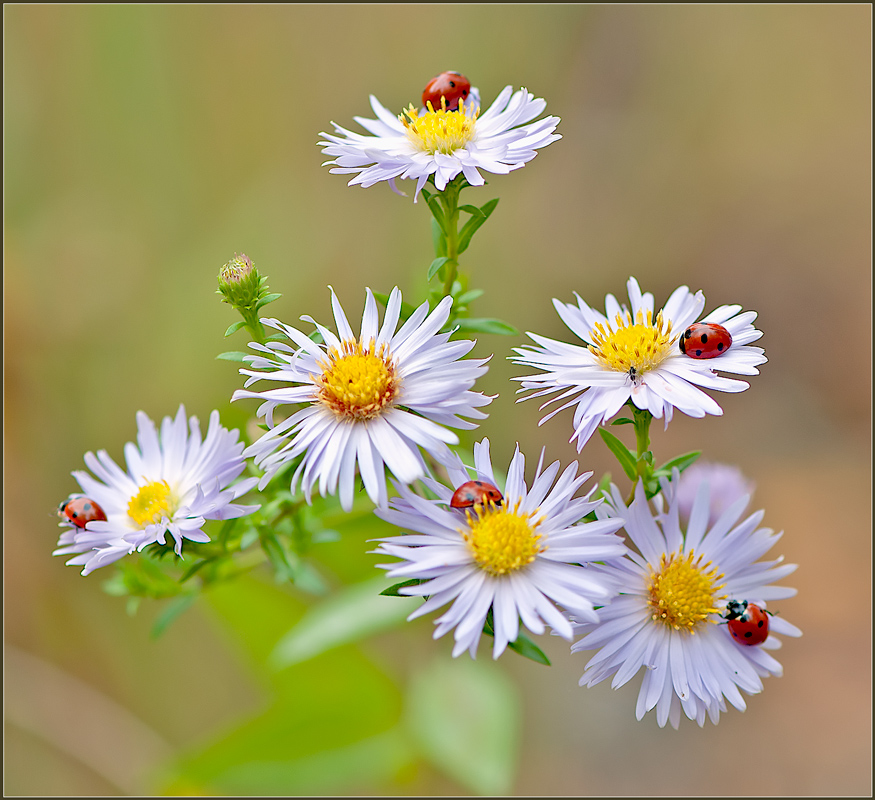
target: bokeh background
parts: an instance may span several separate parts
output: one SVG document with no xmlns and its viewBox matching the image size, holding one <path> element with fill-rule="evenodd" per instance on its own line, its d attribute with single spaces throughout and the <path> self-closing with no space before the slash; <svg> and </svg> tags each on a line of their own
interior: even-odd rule
<svg viewBox="0 0 875 800">
<path fill-rule="evenodd" d="M 871 795 L 871 7 L 867 5 L 496 5 L 88 6 L 4 5 L 4 400 L 5 795 L 223 794 L 842 795 Z M 156 640 L 150 634 L 162 604 L 147 601 L 134 616 L 101 588 L 108 575 L 83 576 L 51 554 L 57 535 L 55 512 L 87 450 L 105 448 L 119 460 L 140 408 L 157 420 L 183 403 L 202 420 L 218 407 L 227 425 L 240 425 L 254 409 L 227 402 L 241 378 L 217 353 L 245 342 L 222 339 L 234 313 L 215 296 L 216 273 L 235 252 L 247 252 L 283 297 L 269 311 L 291 323 L 303 313 L 330 320 L 327 283 L 334 286 L 351 317 L 361 314 L 365 286 L 421 298 L 431 253 L 428 209 L 379 186 L 363 191 L 323 168 L 317 134 L 369 112 L 368 94 L 399 110 L 444 69 L 460 69 L 479 87 L 485 105 L 508 83 L 546 98 L 563 137 L 523 169 L 466 194 L 468 202 L 502 201 L 462 262 L 485 292 L 472 311 L 557 338 L 567 336 L 550 299 L 572 300 L 575 290 L 597 307 L 633 273 L 659 304 L 681 283 L 705 291 L 709 309 L 726 302 L 757 310 L 769 360 L 747 393 L 719 396 L 725 415 L 698 421 L 678 414 L 666 433 L 654 424 L 653 447 L 660 461 L 691 449 L 741 468 L 758 485 L 753 502 L 785 536 L 776 550 L 800 567 L 788 582 L 800 591 L 778 609 L 806 632 L 780 652 L 785 672 L 747 705 L 701 730 L 684 718 L 679 732 L 633 718 L 639 678 L 620 690 L 576 686 L 586 658 L 555 637 L 539 641 L 554 661 L 549 669 L 509 653 L 495 665 L 483 644 L 477 662 L 449 659 L 450 641 L 432 642 L 430 618 L 339 647 L 280 671 L 268 667 L 273 646 L 318 600 L 260 573 L 203 597 Z M 510 348 L 524 339 L 482 335 L 476 353 L 496 355 L 480 390 L 500 394 L 480 431 L 491 438 L 496 463 L 506 465 L 517 441 L 533 461 L 543 445 L 550 459 L 573 460 L 569 411 L 539 427 L 537 403 L 515 404 Z M 371 580 L 376 573 L 366 540 L 374 529 L 352 525 L 314 563 L 332 587 Z M 578 457 L 584 470 L 617 470 L 597 436 Z M 441 710 L 431 689 L 459 685 L 458 697 Z M 454 760 L 446 742 L 467 743 L 476 729 L 478 738 Z"/>
</svg>

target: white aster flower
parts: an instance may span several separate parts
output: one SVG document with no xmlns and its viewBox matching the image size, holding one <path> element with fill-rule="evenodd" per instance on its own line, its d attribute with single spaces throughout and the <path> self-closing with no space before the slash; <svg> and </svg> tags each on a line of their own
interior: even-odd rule
<svg viewBox="0 0 875 800">
<path fill-rule="evenodd" d="M 605 315 L 589 307 L 579 296 L 577 305 L 552 301 L 562 320 L 584 345 L 573 345 L 530 333 L 538 348 L 514 348 L 518 356 L 511 359 L 516 363 L 544 370 L 543 374 L 518 377 L 523 390 L 536 390 L 524 399 L 562 392 L 542 405 L 566 401 L 543 418 L 540 424 L 564 409 L 575 405 L 573 437 L 579 452 L 600 424 L 611 419 L 630 398 L 636 407 L 664 419 L 667 427 L 675 408 L 692 417 L 723 414 L 717 402 L 698 387 L 738 393 L 750 387 L 747 382 L 718 376 L 715 370 L 745 375 L 758 375 L 757 365 L 767 361 L 762 348 L 749 346 L 763 335 L 752 324 L 758 314 L 752 311 L 742 312 L 739 305 L 722 305 L 699 320 L 706 301 L 701 291 L 692 294 L 686 285 L 675 290 L 661 311 L 655 314 L 653 294 L 643 294 L 634 276 L 627 283 L 630 307 L 621 306 L 613 295 L 607 294 Z M 678 342 L 685 330 L 696 321 L 719 324 L 728 330 L 733 340 L 728 350 L 715 358 L 699 359 L 681 353 Z"/>
<path fill-rule="evenodd" d="M 555 604 L 572 611 L 580 618 L 597 621 L 594 605 L 603 605 L 615 591 L 610 578 L 587 567 L 590 562 L 616 557 L 626 550 L 615 533 L 623 522 L 612 519 L 575 524 L 602 502 L 572 496 L 593 473 L 577 474 L 577 462 L 570 465 L 556 481 L 560 466 L 558 461 L 543 469 L 543 452 L 531 488 L 527 487 L 524 474 L 525 460 L 518 447 L 510 463 L 501 506 L 490 502 L 462 510 L 449 505 L 455 489 L 471 479 L 459 458 L 447 471 L 454 487 L 447 487 L 430 478 L 423 481 L 438 498 L 434 501 L 418 496 L 406 487 L 399 487 L 400 497 L 392 500 L 389 509 L 378 509 L 376 515 L 397 526 L 417 533 L 382 539 L 376 553 L 402 558 L 402 563 L 380 565 L 392 579 L 420 579 L 422 583 L 399 589 L 400 593 L 429 598 L 407 619 L 412 619 L 452 602 L 451 606 L 436 622 L 435 639 L 455 628 L 454 657 L 467 650 L 474 657 L 489 610 L 493 611 L 494 637 L 493 658 L 497 658 L 518 636 L 520 620 L 532 633 L 543 634 L 546 625 L 569 640 L 572 636 L 572 626 Z M 488 439 L 474 447 L 475 478 L 498 487 L 490 460 Z"/>
<path fill-rule="evenodd" d="M 137 444 L 127 443 L 124 450 L 128 472 L 123 471 L 104 450 L 86 453 L 84 460 L 94 476 L 82 470 L 73 473 L 85 496 L 97 502 L 107 519 L 90 521 L 83 529 L 66 522 L 54 555 L 80 554 L 65 563 L 84 566 L 83 575 L 155 542 L 165 545 L 168 531 L 175 541 L 175 552 L 180 556 L 183 540 L 206 543 L 210 538 L 201 530 L 207 520 L 224 520 L 242 516 L 259 509 L 258 505 L 239 505 L 234 502 L 255 486 L 257 478 L 245 479 L 231 486 L 244 469 L 243 443 L 238 441 L 238 430 L 229 431 L 220 425 L 218 411 L 212 411 L 206 438 L 202 439 L 198 420 L 192 416 L 187 427 L 184 407 L 180 406 L 175 419 L 164 417 L 160 432 L 143 411 L 137 413 Z"/>
<path fill-rule="evenodd" d="M 700 484 L 689 522 L 685 527 L 680 523 L 675 469 L 672 483 L 661 480 L 668 511 L 654 515 L 639 482 L 633 504 L 627 509 L 616 487 L 612 487 L 612 499 L 596 511 L 597 515 L 623 518 L 625 530 L 638 551 L 594 568 L 620 584 L 619 595 L 599 611 L 599 622 L 582 621 L 574 629 L 585 636 L 572 646 L 572 651 L 599 650 L 586 665 L 580 684 L 591 686 L 613 675 L 612 688 L 619 688 L 644 667 L 645 671 L 635 712 L 639 720 L 655 706 L 658 725 L 678 728 L 681 710 L 702 727 L 707 715 L 716 725 L 721 711 L 726 711 L 726 700 L 741 711 L 746 707 L 741 691 L 751 695 L 762 691 L 761 677 L 782 675 L 782 666 L 768 653 L 782 646 L 774 633 L 800 637 L 801 631 L 779 616 L 771 616 L 769 637 L 760 645 L 748 646 L 735 642 L 720 614 L 730 600 L 745 600 L 765 608 L 766 602 L 795 596 L 795 589 L 772 585 L 797 569 L 795 564 L 784 564 L 782 556 L 773 561 L 757 561 L 781 536 L 759 526 L 763 516 L 762 510 L 742 519 L 750 497 L 744 496 L 727 509 L 712 526 L 708 523 L 711 493 L 707 481 Z"/>
<path fill-rule="evenodd" d="M 319 142 L 324 154 L 334 158 L 323 165 L 333 165 L 332 173 L 355 174 L 348 184 L 368 187 L 385 180 L 396 193 L 395 179 L 412 179 L 416 181 L 415 200 L 430 177 L 438 191 L 443 191 L 448 183 L 461 173 L 472 187 L 486 183 L 479 170 L 504 175 L 535 158 L 537 150 L 561 138 L 555 131 L 560 118 L 551 116 L 533 122 L 545 109 L 547 103 L 524 89 L 513 92 L 512 86 L 507 86 L 484 114 L 480 115 L 478 89 L 473 89 L 468 99 L 456 111 L 416 109 L 411 106 L 399 115 L 392 114 L 372 95 L 370 102 L 377 119 L 354 117 L 355 121 L 373 135 L 369 136 L 350 131 L 332 122 L 338 135 L 320 133 L 327 140 Z"/>
<path fill-rule="evenodd" d="M 396 287 L 389 297 L 383 324 L 379 327 L 376 301 L 368 288 L 360 335 L 356 337 L 332 288 L 331 299 L 338 336 L 307 316 L 301 318 L 315 324 L 325 344 L 318 344 L 298 330 L 272 318 L 261 322 L 284 333 L 296 347 L 277 341 L 249 346 L 268 355 L 247 357 L 254 368 L 267 371 L 239 370 L 248 377 L 246 387 L 263 378 L 283 385 L 263 392 L 237 390 L 231 399 L 254 398 L 264 400 L 257 413 L 265 418 L 270 429 L 245 451 L 265 472 L 261 488 L 285 465 L 302 455 L 290 486 L 293 493 L 300 478 L 308 502 L 317 483 L 321 496 L 338 492 L 345 511 L 352 507 L 356 463 L 369 498 L 378 505 L 385 505 L 387 498 L 384 465 L 405 485 L 424 476 L 426 469 L 419 447 L 442 461 L 450 456 L 448 445 L 458 443 L 458 436 L 444 426 L 470 430 L 477 425 L 460 417 L 483 419 L 487 415 L 477 410 L 494 398 L 468 390 L 487 369 L 485 359 L 459 360 L 475 346 L 474 340 L 450 340 L 450 333 L 439 333 L 449 316 L 453 298 L 445 297 L 429 315 L 428 303 L 423 303 L 397 331 L 402 295 Z M 301 403 L 305 406 L 275 425 L 273 417 L 276 406 Z"/>
</svg>

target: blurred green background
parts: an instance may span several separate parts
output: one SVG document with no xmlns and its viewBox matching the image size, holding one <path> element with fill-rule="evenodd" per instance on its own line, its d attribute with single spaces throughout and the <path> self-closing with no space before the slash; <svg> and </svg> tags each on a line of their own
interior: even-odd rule
<svg viewBox="0 0 875 800">
<path fill-rule="evenodd" d="M 842 795 L 871 793 L 871 7 L 867 5 L 659 6 L 497 5 L 87 6 L 4 5 L 5 795 L 220 794 Z M 352 318 L 361 314 L 365 285 L 418 301 L 431 255 L 428 209 L 380 185 L 364 191 L 323 169 L 317 134 L 369 112 L 369 93 L 396 110 L 415 100 L 430 77 L 448 68 L 463 71 L 480 89 L 485 107 L 507 83 L 545 97 L 563 136 L 523 169 L 464 195 L 468 202 L 502 201 L 462 262 L 486 293 L 471 311 L 556 338 L 568 337 L 550 302 L 580 294 L 597 307 L 633 273 L 660 305 L 680 283 L 705 291 L 709 309 L 726 302 L 757 310 L 769 361 L 747 393 L 719 396 L 725 415 L 700 421 L 678 414 L 667 432 L 654 424 L 653 445 L 658 461 L 700 447 L 708 459 L 736 464 L 756 483 L 755 508 L 766 508 L 765 524 L 787 532 L 776 550 L 801 567 L 787 583 L 800 591 L 779 610 L 806 632 L 780 653 L 786 675 L 703 731 L 684 718 L 679 733 L 633 717 L 639 677 L 622 689 L 577 687 L 586 656 L 571 656 L 563 639 L 541 637 L 555 665 L 548 669 L 509 653 L 495 665 L 484 642 L 477 662 L 449 659 L 451 641 L 432 642 L 430 617 L 276 671 L 267 657 L 314 599 L 261 573 L 203 597 L 156 641 L 149 635 L 161 603 L 145 603 L 134 617 L 100 588 L 110 569 L 84 578 L 51 554 L 58 534 L 53 510 L 71 490 L 85 451 L 106 448 L 117 460 L 135 433 L 134 413 L 173 414 L 180 403 L 203 420 L 217 407 L 228 425 L 240 425 L 255 408 L 227 402 L 241 382 L 234 365 L 213 356 L 245 342 L 221 337 L 235 316 L 214 294 L 218 270 L 236 252 L 246 252 L 284 297 L 268 311 L 290 323 L 305 313 L 329 321 L 329 282 Z M 490 436 L 496 464 L 506 465 L 517 441 L 533 462 L 543 444 L 549 459 L 574 460 L 569 411 L 539 427 L 536 402 L 515 405 L 511 349 L 525 338 L 482 336 L 476 354 L 496 353 L 480 390 L 500 394 L 478 434 Z M 340 542 L 322 546 L 318 568 L 332 587 L 374 579 L 373 527 L 349 524 Z M 578 457 L 584 470 L 616 469 L 597 436 Z M 750 770 L 734 768 L 755 747 L 763 755 Z"/>
</svg>

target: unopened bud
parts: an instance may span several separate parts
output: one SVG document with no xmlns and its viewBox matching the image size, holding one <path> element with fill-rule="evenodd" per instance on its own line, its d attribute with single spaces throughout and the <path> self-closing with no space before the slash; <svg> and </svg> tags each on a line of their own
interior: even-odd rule
<svg viewBox="0 0 875 800">
<path fill-rule="evenodd" d="M 265 280 L 261 278 L 251 259 L 244 254 L 236 255 L 224 265 L 218 277 L 219 291 L 223 296 L 223 300 L 241 310 L 250 310 L 255 308 L 260 298 L 266 294 L 266 285 Z"/>
</svg>

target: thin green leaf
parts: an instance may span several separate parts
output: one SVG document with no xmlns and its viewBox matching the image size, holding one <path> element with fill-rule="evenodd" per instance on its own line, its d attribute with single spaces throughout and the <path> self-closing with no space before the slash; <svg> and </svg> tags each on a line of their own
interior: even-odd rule
<svg viewBox="0 0 875 800">
<path fill-rule="evenodd" d="M 637 481 L 636 457 L 618 438 L 605 429 L 600 427 L 598 430 L 605 443 L 618 460 L 624 471 L 631 481 Z"/>
<path fill-rule="evenodd" d="M 478 298 L 484 294 L 484 289 L 472 289 L 458 296 L 455 301 L 457 305 L 467 304 Z"/>
<path fill-rule="evenodd" d="M 228 352 L 222 353 L 216 356 L 216 360 L 225 360 L 237 362 L 243 362 L 245 357 L 249 354 L 237 351 L 230 351 Z"/>
<path fill-rule="evenodd" d="M 631 419 L 623 417 L 624 418 L 618 418 L 614 420 L 609 424 L 612 426 L 618 426 L 628 424 L 634 424 L 634 421 Z"/>
<path fill-rule="evenodd" d="M 609 496 L 611 481 L 611 472 L 606 472 L 599 481 L 596 491 L 594 495 L 594 500 L 605 496 Z"/>
<path fill-rule="evenodd" d="M 519 334 L 518 330 L 506 323 L 496 319 L 480 318 L 469 318 L 465 319 L 457 320 L 457 324 L 460 331 L 514 336 Z"/>
<path fill-rule="evenodd" d="M 498 203 L 499 198 L 494 198 L 481 207 L 481 216 L 473 216 L 466 222 L 461 231 L 459 237 L 458 251 L 460 254 L 467 249 L 473 236 L 476 232 L 488 218 L 494 210 Z"/>
<path fill-rule="evenodd" d="M 283 296 L 281 293 L 272 293 L 267 295 L 258 302 L 256 306 L 256 310 L 257 310 L 268 304 L 273 302 Z"/>
<path fill-rule="evenodd" d="M 552 665 L 544 653 L 526 635 L 519 633 L 517 639 L 513 642 L 508 643 L 507 647 L 515 652 L 536 662 L 548 666 Z M 484 622 L 483 633 L 489 636 L 494 636 L 494 621 L 491 607 Z"/>
<path fill-rule="evenodd" d="M 187 593 L 179 596 L 168 602 L 154 623 L 151 632 L 151 638 L 156 639 L 160 637 L 167 629 L 173 621 L 177 619 L 180 615 L 192 605 L 197 595 L 194 593 Z"/>
<path fill-rule="evenodd" d="M 241 328 L 245 326 L 245 321 L 239 320 L 230 325 L 223 336 L 227 337 L 231 335 Z"/>
<path fill-rule="evenodd" d="M 530 639 L 524 634 L 519 634 L 516 640 L 508 644 L 508 648 L 521 655 L 542 665 L 551 666 L 551 662 L 539 647 Z"/>
<path fill-rule="evenodd" d="M 405 597 L 409 597 L 409 595 L 402 595 L 399 590 L 404 587 L 418 585 L 422 583 L 422 580 L 413 578 L 396 584 L 381 591 L 380 594 L 384 596 Z"/>
<path fill-rule="evenodd" d="M 311 541 L 315 544 L 322 543 L 329 543 L 339 541 L 341 538 L 340 534 L 335 530 L 327 529 L 324 529 L 313 532 Z"/>
<path fill-rule="evenodd" d="M 185 571 L 178 581 L 183 584 L 196 574 L 201 568 L 215 560 L 212 558 L 208 558 L 199 560 Z"/>
<path fill-rule="evenodd" d="M 438 272 L 449 259 L 445 256 L 441 256 L 443 257 L 436 258 L 431 264 L 428 270 L 427 276 L 427 280 L 430 281 Z"/>
<path fill-rule="evenodd" d="M 459 206 L 459 210 L 464 212 L 472 216 L 486 217 L 483 211 L 479 208 L 473 205 L 468 204 Z"/>
<path fill-rule="evenodd" d="M 691 452 L 681 455 L 666 462 L 653 472 L 653 474 L 670 477 L 673 468 L 677 468 L 681 473 L 695 462 L 701 454 L 701 451 L 691 451 Z"/>
<path fill-rule="evenodd" d="M 430 196 L 426 198 L 426 200 L 434 219 L 446 237 L 446 222 L 444 212 L 438 199 L 434 196 Z"/>
<path fill-rule="evenodd" d="M 405 601 L 384 598 L 379 594 L 385 586 L 383 577 L 369 581 L 349 586 L 309 609 L 300 620 L 277 644 L 270 657 L 270 664 L 275 669 L 281 669 L 306 660 L 335 647 L 362 639 L 401 623 L 422 601 L 418 598 L 409 598 Z"/>
<path fill-rule="evenodd" d="M 442 229 L 434 219 L 431 220 L 432 237 L 434 250 L 437 257 L 446 256 L 447 254 L 447 246 L 446 237 Z"/>
</svg>

